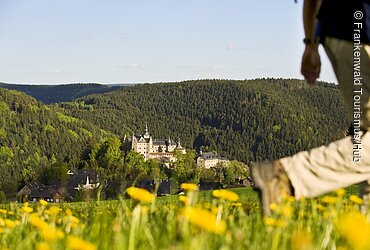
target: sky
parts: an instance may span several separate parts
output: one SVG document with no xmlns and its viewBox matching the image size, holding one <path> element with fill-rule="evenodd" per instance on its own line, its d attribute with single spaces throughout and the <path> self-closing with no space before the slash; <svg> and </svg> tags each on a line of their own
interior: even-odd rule
<svg viewBox="0 0 370 250">
<path fill-rule="evenodd" d="M 100 83 L 104 84 L 125 83 L 147 83 L 179 81 L 197 79 L 252 79 L 265 77 L 292 78 L 302 79 L 300 72 L 300 61 L 303 50 L 302 0 L 297 3 L 292 0 L 157 0 L 67 0 L 60 1 L 41 0 L 0 0 L 0 82 L 24 84 Z M 322 72 L 319 80 L 337 83 L 326 54 L 321 49 L 322 61 Z"/>
</svg>

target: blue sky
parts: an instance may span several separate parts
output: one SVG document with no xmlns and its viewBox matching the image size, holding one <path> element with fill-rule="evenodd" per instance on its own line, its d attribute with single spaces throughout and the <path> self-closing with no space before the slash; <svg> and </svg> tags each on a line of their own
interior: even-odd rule
<svg viewBox="0 0 370 250">
<path fill-rule="evenodd" d="M 251 79 L 263 77 L 302 78 L 300 74 L 300 60 L 303 49 L 302 0 L 296 5 L 293 0 L 266 0 L 262 1 L 240 0 L 67 0 L 60 1 L 40 0 L 0 0 L 0 82 L 17 83 L 50 84 L 87 82 L 106 83 L 136 83 L 218 78 L 223 79 Z M 322 52 L 322 71 L 320 80 L 336 82 L 334 75 L 326 55 Z"/>
</svg>

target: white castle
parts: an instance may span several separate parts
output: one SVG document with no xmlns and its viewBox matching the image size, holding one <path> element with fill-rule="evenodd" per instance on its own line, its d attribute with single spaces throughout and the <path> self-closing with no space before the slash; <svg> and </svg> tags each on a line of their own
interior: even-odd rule
<svg viewBox="0 0 370 250">
<path fill-rule="evenodd" d="M 176 160 L 175 152 L 179 152 L 185 155 L 186 151 L 185 148 L 182 147 L 179 140 L 177 143 L 169 138 L 168 140 L 155 139 L 149 134 L 147 124 L 146 126 L 144 135 L 132 135 L 132 145 L 131 149 L 139 153 L 144 157 L 145 161 L 148 159 L 166 159 L 170 162 L 175 162 Z"/>
</svg>

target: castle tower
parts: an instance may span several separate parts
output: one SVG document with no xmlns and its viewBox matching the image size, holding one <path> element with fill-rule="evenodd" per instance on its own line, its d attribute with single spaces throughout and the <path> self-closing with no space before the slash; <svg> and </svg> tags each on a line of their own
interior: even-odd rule
<svg viewBox="0 0 370 250">
<path fill-rule="evenodd" d="M 148 127 L 146 123 L 146 125 L 145 132 L 143 136 L 145 140 L 146 139 L 149 139 L 150 137 L 150 135 L 148 131 Z"/>
<path fill-rule="evenodd" d="M 175 141 L 171 140 L 170 136 L 167 142 L 167 152 L 174 152 L 177 146 L 177 143 Z"/>
<path fill-rule="evenodd" d="M 176 151 L 177 151 L 183 154 L 187 154 L 186 153 L 185 147 L 184 149 L 181 145 L 180 138 L 178 138 L 178 143 L 177 144 Z"/>
<path fill-rule="evenodd" d="M 131 149 L 135 151 L 137 151 L 137 140 L 134 134 L 132 136 L 132 142 Z"/>
</svg>

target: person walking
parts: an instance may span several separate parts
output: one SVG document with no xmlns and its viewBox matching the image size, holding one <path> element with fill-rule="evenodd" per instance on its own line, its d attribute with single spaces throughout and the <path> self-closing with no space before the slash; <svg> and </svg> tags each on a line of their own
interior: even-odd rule
<svg viewBox="0 0 370 250">
<path fill-rule="evenodd" d="M 370 0 L 305 0 L 303 6 L 303 21 L 305 36 L 303 40 L 305 46 L 301 63 L 301 73 L 309 84 L 314 84 L 320 74 L 321 62 L 318 48 L 322 44 L 334 70 L 342 96 L 353 120 L 353 128 L 352 135 L 326 145 L 270 162 L 260 162 L 253 164 L 251 171 L 255 185 L 260 194 L 260 198 L 263 214 L 271 215 L 270 203 L 280 203 L 283 198 L 283 194 L 292 195 L 297 199 L 304 197 L 309 198 L 316 197 L 334 190 L 359 183 L 366 183 L 370 178 L 370 135 L 368 131 L 370 127 Z M 368 201 L 370 192 L 365 189 L 364 198 Z"/>
</svg>

